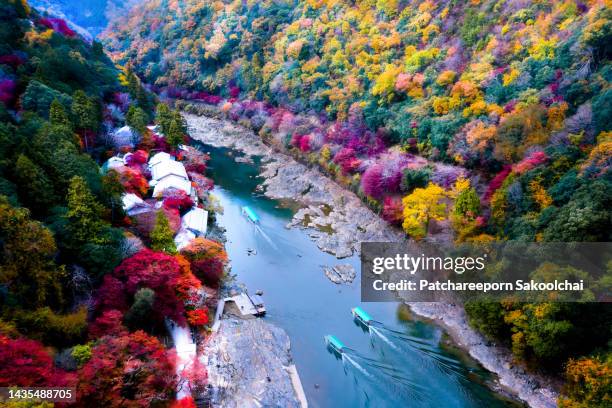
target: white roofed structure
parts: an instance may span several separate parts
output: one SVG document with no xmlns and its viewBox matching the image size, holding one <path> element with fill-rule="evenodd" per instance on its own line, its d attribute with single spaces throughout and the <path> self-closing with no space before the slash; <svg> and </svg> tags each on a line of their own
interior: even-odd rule
<svg viewBox="0 0 612 408">
<path fill-rule="evenodd" d="M 179 162 L 172 160 L 164 160 L 151 167 L 151 171 L 152 179 L 158 181 L 168 176 L 172 175 L 188 179 L 187 173 L 183 164 Z"/>
<path fill-rule="evenodd" d="M 157 182 L 154 187 L 153 196 L 155 198 L 160 198 L 163 194 L 166 189 L 172 188 L 178 190 L 184 191 L 187 195 L 191 195 L 192 188 L 191 183 L 188 179 L 178 176 L 171 174 L 166 176 Z"/>
<path fill-rule="evenodd" d="M 142 213 L 151 211 L 151 206 L 141 199 L 138 195 L 131 193 L 126 193 L 128 194 L 123 194 L 122 198 L 123 210 L 130 216 L 136 215 Z"/>
<path fill-rule="evenodd" d="M 182 217 L 182 226 L 187 229 L 191 231 L 198 236 L 204 235 L 207 230 L 208 213 L 207 211 L 197 207 L 194 207 Z"/>
<path fill-rule="evenodd" d="M 151 168 L 156 165 L 162 162 L 167 161 L 172 161 L 173 159 L 171 155 L 165 152 L 159 152 L 151 157 L 149 160 L 148 164 Z"/>
<path fill-rule="evenodd" d="M 114 131 L 112 135 L 113 141 L 116 146 L 133 145 L 137 141 L 138 137 L 137 133 L 128 126 L 126 125 Z"/>
<path fill-rule="evenodd" d="M 123 158 L 116 156 L 112 156 L 114 157 L 109 158 L 105 164 L 103 166 L 103 170 L 106 171 L 120 167 L 125 165 L 125 162 Z"/>
</svg>

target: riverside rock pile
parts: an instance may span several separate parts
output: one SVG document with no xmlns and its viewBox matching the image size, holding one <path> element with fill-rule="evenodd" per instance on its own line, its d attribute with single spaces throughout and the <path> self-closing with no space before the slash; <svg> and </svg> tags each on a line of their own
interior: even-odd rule
<svg viewBox="0 0 612 408">
<path fill-rule="evenodd" d="M 343 264 L 332 267 L 324 266 L 323 269 L 325 274 L 329 280 L 336 284 L 351 283 L 355 279 L 356 275 L 355 270 L 352 265 L 348 264 Z"/>
</svg>

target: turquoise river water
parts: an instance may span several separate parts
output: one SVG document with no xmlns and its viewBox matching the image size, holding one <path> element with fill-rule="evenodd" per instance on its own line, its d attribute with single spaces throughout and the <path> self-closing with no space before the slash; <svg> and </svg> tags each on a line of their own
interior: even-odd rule
<svg viewBox="0 0 612 408">
<path fill-rule="evenodd" d="M 286 228 L 294 211 L 255 191 L 260 182 L 258 164 L 237 163 L 232 156 L 238 154 L 231 150 L 201 145 L 202 150 L 212 153 L 207 174 L 215 180 L 215 193 L 224 208 L 224 214 L 218 217 L 218 222 L 227 229 L 227 250 L 231 261 L 232 273 L 252 292 L 262 289 L 267 312 L 265 319 L 286 330 L 291 340 L 292 354 L 299 372 L 310 407 L 506 407 L 518 405 L 501 397 L 485 385 L 491 378 L 487 372 L 462 354 L 441 345 L 442 330 L 423 321 L 402 319 L 398 303 L 360 303 L 359 260 L 357 256 L 341 260 L 319 250 L 309 238 L 307 231 Z M 350 285 L 337 285 L 328 280 L 323 272 L 322 265 L 334 265 L 350 262 L 357 270 L 357 277 Z M 377 321 L 371 329 L 363 328 L 354 322 L 350 309 L 359 305 Z M 336 335 L 348 348 L 342 357 L 327 350 L 323 337 L 328 334 Z M 260 217 L 259 229 L 240 213 L 243 205 L 249 205 Z M 257 255 L 248 255 L 248 249 L 256 249 Z"/>
</svg>

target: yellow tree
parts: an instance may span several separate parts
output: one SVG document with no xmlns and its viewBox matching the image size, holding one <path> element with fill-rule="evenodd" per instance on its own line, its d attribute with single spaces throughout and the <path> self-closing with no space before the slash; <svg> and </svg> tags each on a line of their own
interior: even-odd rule
<svg viewBox="0 0 612 408">
<path fill-rule="evenodd" d="M 446 214 L 446 203 L 443 202 L 447 194 L 443 188 L 430 182 L 426 188 L 417 188 L 410 194 L 402 199 L 403 207 L 403 228 L 407 234 L 417 240 L 423 238 L 426 234 L 430 220 L 435 220 L 440 221 L 444 219 Z"/>
</svg>

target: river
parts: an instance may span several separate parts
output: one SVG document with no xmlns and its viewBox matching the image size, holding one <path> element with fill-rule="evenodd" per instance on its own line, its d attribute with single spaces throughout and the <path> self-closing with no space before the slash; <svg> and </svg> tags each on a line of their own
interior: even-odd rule
<svg viewBox="0 0 612 408">
<path fill-rule="evenodd" d="M 292 209 L 266 197 L 255 189 L 260 183 L 258 161 L 253 164 L 234 161 L 237 151 L 195 144 L 212 155 L 207 174 L 216 181 L 214 193 L 224 208 L 224 213 L 218 216 L 218 223 L 227 229 L 227 249 L 231 262 L 232 274 L 252 292 L 262 289 L 267 311 L 265 319 L 285 330 L 291 339 L 292 351 L 310 407 L 505 407 L 518 405 L 501 397 L 484 384 L 492 380 L 489 374 L 465 355 L 444 347 L 441 341 L 442 332 L 437 326 L 421 321 L 404 319 L 397 303 L 361 303 L 359 273 L 351 284 L 336 285 L 325 277 L 322 267 L 350 263 L 359 271 L 358 256 L 340 260 L 319 250 L 304 230 L 286 228 L 293 214 Z M 374 330 L 360 327 L 353 320 L 350 309 L 359 305 L 378 322 Z M 349 348 L 342 359 L 327 349 L 323 337 L 332 333 Z M 240 212 L 243 205 L 249 205 L 261 218 L 259 227 L 248 221 Z M 253 248 L 257 254 L 248 254 Z"/>
</svg>

